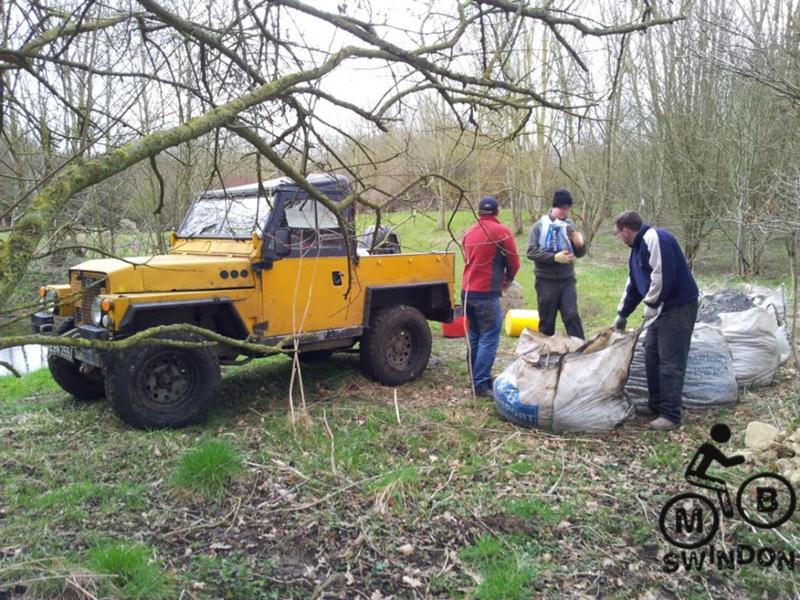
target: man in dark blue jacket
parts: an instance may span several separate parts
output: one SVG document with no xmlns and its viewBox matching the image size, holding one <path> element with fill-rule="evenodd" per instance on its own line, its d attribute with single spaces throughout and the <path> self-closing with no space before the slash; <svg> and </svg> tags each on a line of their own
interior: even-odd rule
<svg viewBox="0 0 800 600">
<path fill-rule="evenodd" d="M 616 237 L 631 248 L 629 260 L 629 277 L 618 309 L 614 327 L 623 331 L 628 317 L 640 302 L 644 302 L 644 317 L 648 324 L 645 346 L 646 372 L 649 398 L 648 405 L 637 410 L 641 414 L 655 417 L 650 424 L 651 429 L 665 431 L 679 426 L 681 421 L 681 400 L 689 349 L 698 308 L 698 288 L 684 255 L 675 237 L 664 229 L 651 227 L 643 223 L 639 214 L 633 211 L 626 211 L 614 218 Z"/>
</svg>

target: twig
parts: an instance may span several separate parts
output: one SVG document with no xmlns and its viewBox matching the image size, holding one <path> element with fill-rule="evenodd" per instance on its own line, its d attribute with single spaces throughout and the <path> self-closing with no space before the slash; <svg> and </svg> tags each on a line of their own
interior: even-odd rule
<svg viewBox="0 0 800 600">
<path fill-rule="evenodd" d="M 233 513 L 230 520 L 230 525 L 226 528 L 225 532 L 228 533 L 232 528 L 235 524 L 236 518 L 237 517 L 242 503 L 242 498 L 237 496 L 237 503 Z M 252 493 L 251 496 L 252 498 Z"/>
<path fill-rule="evenodd" d="M 297 340 L 294 340 L 294 352 L 292 356 L 292 371 L 290 379 L 288 395 L 289 395 L 290 409 L 290 416 L 293 430 L 295 426 L 295 416 L 293 392 L 295 377 L 299 370 L 299 362 L 297 349 L 299 344 Z"/>
<path fill-rule="evenodd" d="M 431 500 L 443 489 L 451 482 L 456 471 L 456 468 L 452 468 L 449 476 L 447 480 L 433 491 L 430 496 Z"/>
<path fill-rule="evenodd" d="M 385 554 L 375 546 L 364 528 L 363 519 L 359 520 L 359 527 L 363 536 L 372 550 L 378 555 L 385 559 L 389 558 Z"/>
<path fill-rule="evenodd" d="M 277 459 L 272 458 L 274 459 L 270 459 L 272 463 L 279 467 L 279 468 L 287 470 L 297 475 L 304 480 L 308 481 L 310 478 L 297 469 Z"/>
<path fill-rule="evenodd" d="M 174 537 L 191 531 L 197 529 L 211 529 L 219 526 L 226 522 L 231 516 L 238 512 L 239 507 L 238 504 L 235 508 L 219 519 L 204 524 L 203 519 L 199 519 L 189 526 L 170 531 L 163 534 L 164 537 Z M 241 500 L 242 499 L 238 499 L 240 504 Z"/>
<path fill-rule="evenodd" d="M 448 569 L 449 559 L 449 550 L 446 546 L 444 549 L 444 563 L 442 567 L 436 576 L 437 578 L 442 576 Z M 427 582 L 426 588 L 425 592 L 423 596 L 426 598 L 430 596 L 430 586 L 433 578 L 429 578 Z"/>
<path fill-rule="evenodd" d="M 344 576 L 340 573 L 330 573 L 326 576 L 325 580 L 320 583 L 314 591 L 311 596 L 312 600 L 315 600 L 321 596 L 326 588 L 331 585 L 334 581 Z"/>
<path fill-rule="evenodd" d="M 512 439 L 520 436 L 520 431 L 516 431 L 509 435 L 501 442 L 487 452 L 487 456 L 491 455 L 495 453 L 503 446 Z"/>
<path fill-rule="evenodd" d="M 75 588 L 80 594 L 83 594 L 82 598 L 84 598 L 87 600 L 98 600 L 98 597 L 90 592 L 85 588 L 78 583 L 77 578 L 74 574 L 66 579 L 66 584 L 71 587 Z"/>
<path fill-rule="evenodd" d="M 402 426 L 401 421 L 398 402 L 397 393 L 397 388 L 394 388 L 394 404 L 397 422 L 398 426 Z"/>
<path fill-rule="evenodd" d="M 316 505 L 324 502 L 333 497 L 359 485 L 375 480 L 383 476 L 381 475 L 376 475 L 371 477 L 349 484 L 332 492 L 317 500 L 302 505 L 280 509 L 277 509 L 276 512 L 293 512 L 307 509 Z"/>
<path fill-rule="evenodd" d="M 335 441 L 333 433 L 328 423 L 326 416 L 326 411 L 323 407 L 323 422 L 326 430 L 330 438 L 330 458 L 332 474 L 336 477 L 338 476 L 335 459 Z"/>
<path fill-rule="evenodd" d="M 483 521 L 474 509 L 470 509 L 470 511 L 473 516 L 481 526 L 487 530 L 493 536 L 501 541 L 501 543 L 509 549 L 513 551 L 514 549 L 509 541 L 506 540 L 504 536 L 499 535 L 497 531 L 492 528 Z"/>
<path fill-rule="evenodd" d="M 21 374 L 9 363 L 5 361 L 0 361 L 0 366 L 4 367 L 10 371 L 15 377 L 20 378 L 21 378 Z"/>
<path fill-rule="evenodd" d="M 562 479 L 565 469 L 565 455 L 562 450 L 561 456 L 562 462 L 562 466 L 561 471 L 558 478 L 547 492 L 547 495 L 552 495 L 555 490 Z"/>
</svg>

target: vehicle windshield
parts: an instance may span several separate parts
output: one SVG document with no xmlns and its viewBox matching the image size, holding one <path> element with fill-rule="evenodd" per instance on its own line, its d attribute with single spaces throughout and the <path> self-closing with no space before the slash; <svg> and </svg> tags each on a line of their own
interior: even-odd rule
<svg viewBox="0 0 800 600">
<path fill-rule="evenodd" d="M 260 233 L 266 225 L 270 210 L 270 202 L 264 197 L 249 196 L 232 198 L 228 197 L 206 198 L 201 197 L 192 205 L 178 233 L 180 237 L 249 238 L 255 232 Z"/>
</svg>

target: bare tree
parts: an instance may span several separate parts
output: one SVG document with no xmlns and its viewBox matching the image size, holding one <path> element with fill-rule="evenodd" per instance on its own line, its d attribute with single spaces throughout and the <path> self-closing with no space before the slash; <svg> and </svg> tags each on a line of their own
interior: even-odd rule
<svg viewBox="0 0 800 600">
<path fill-rule="evenodd" d="M 59 11 L 23 1 L 10 5 L 12 30 L 0 52 L 3 87 L 2 113 L 27 126 L 25 136 L 44 147 L 51 146 L 52 165 L 18 200 L 22 209 L 0 254 L 0 301 L 7 299 L 26 271 L 31 257 L 66 205 L 77 194 L 135 165 L 209 135 L 215 148 L 241 136 L 276 168 L 293 175 L 304 188 L 315 151 L 343 168 L 330 137 L 349 135 L 326 114 L 335 109 L 383 131 L 425 92 L 438 94 L 462 130 L 476 129 L 475 112 L 480 105 L 509 111 L 528 111 L 542 107 L 567 111 L 585 102 L 564 90 L 537 90 L 508 74 L 501 63 L 476 74 L 465 56 L 475 52 L 494 56 L 514 50 L 517 39 L 507 36 L 496 42 L 477 33 L 486 20 L 518 19 L 542 22 L 556 32 L 570 31 L 603 39 L 677 21 L 677 16 L 655 17 L 653 11 L 634 21 L 600 24 L 576 17 L 551 2 L 546 9 L 504 0 L 464 1 L 442 13 L 431 6 L 406 30 L 366 9 L 349 15 L 345 7 L 333 13 L 298 0 L 274 0 L 270 2 L 173 6 L 151 0 L 138 0 L 137 6 L 98 4 L 91 0 L 71 0 Z M 326 86 L 326 79 L 352 66 L 370 63 L 384 68 L 393 75 L 385 80 L 380 100 L 353 101 Z M 161 108 L 145 122 L 130 110 L 144 97 Z M 111 102 L 99 103 L 97 90 L 114 89 Z M 192 114 L 182 113 L 180 95 L 192 99 Z M 9 122 L 2 122 L 2 132 L 9 131 Z"/>
</svg>

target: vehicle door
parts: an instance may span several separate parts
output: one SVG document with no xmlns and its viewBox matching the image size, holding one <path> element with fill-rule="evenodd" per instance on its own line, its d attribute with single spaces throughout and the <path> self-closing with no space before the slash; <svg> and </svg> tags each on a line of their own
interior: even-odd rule
<svg viewBox="0 0 800 600">
<path fill-rule="evenodd" d="M 302 191 L 289 192 L 277 225 L 289 230 L 289 254 L 273 261 L 271 269 L 262 271 L 263 304 L 266 327 L 259 333 L 268 338 L 286 335 L 356 327 L 361 326 L 363 314 L 363 300 L 357 301 L 357 290 L 353 289 L 345 299 L 350 280 L 344 237 L 335 216 L 332 212 Z"/>
</svg>

